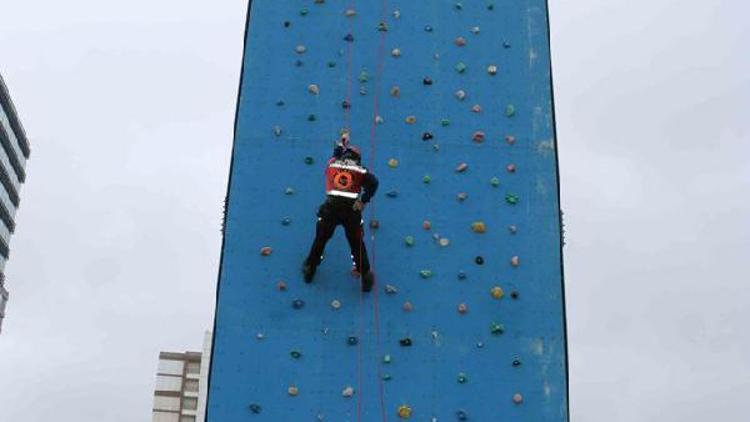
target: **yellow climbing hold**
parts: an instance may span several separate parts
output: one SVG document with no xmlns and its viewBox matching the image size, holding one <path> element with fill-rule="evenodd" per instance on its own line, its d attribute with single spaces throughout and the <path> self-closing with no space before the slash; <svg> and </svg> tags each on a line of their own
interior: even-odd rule
<svg viewBox="0 0 750 422">
<path fill-rule="evenodd" d="M 473 232 L 478 233 L 485 233 L 486 231 L 486 227 L 485 223 L 481 221 L 477 221 L 477 222 L 472 223 L 471 228 Z"/>
<path fill-rule="evenodd" d="M 407 405 L 401 405 L 398 409 L 398 416 L 402 419 L 409 419 L 411 416 L 412 412 L 412 408 Z"/>
<path fill-rule="evenodd" d="M 390 168 L 394 168 L 398 167 L 399 163 L 398 159 L 392 158 L 388 160 L 388 165 Z"/>
<path fill-rule="evenodd" d="M 492 297 L 496 299 L 500 299 L 504 297 L 504 293 L 503 289 L 499 286 L 494 286 L 490 291 Z"/>
<path fill-rule="evenodd" d="M 411 115 L 406 117 L 405 122 L 408 124 L 415 124 L 417 120 L 415 116 Z"/>
<path fill-rule="evenodd" d="M 297 396 L 299 392 L 298 388 L 296 386 L 292 385 L 293 386 L 288 387 L 288 394 L 291 396 Z"/>
</svg>

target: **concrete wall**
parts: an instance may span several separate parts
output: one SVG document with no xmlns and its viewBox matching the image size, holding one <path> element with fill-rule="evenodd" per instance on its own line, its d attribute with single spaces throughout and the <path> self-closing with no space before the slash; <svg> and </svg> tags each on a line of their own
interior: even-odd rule
<svg viewBox="0 0 750 422">
<path fill-rule="evenodd" d="M 409 409 L 412 420 L 567 421 L 566 352 L 561 264 L 561 240 L 546 6 L 545 0 L 490 1 L 418 1 L 352 2 L 357 16 L 345 17 L 345 1 L 252 1 L 234 143 L 219 287 L 207 413 L 209 422 L 253 420 L 278 421 L 315 421 L 394 420 Z M 303 284 L 299 269 L 314 234 L 315 210 L 323 199 L 323 169 L 340 127 L 349 125 L 364 154 L 364 162 L 380 179 L 380 190 L 366 215 L 367 224 L 377 219 L 380 228 L 367 230 L 367 239 L 379 284 L 373 293 L 360 295 L 341 228 L 330 242 L 314 284 Z M 474 222 L 484 222 L 486 233 L 474 233 Z M 383 121 L 374 128 L 376 101 Z M 351 398 L 341 396 L 349 385 L 356 391 Z M 494 287 L 502 288 L 503 298 L 492 297 Z M 382 20 L 388 25 L 386 33 L 375 29 Z M 274 248 L 269 256 L 259 254 L 262 247 Z M 305 303 L 300 310 L 291 305 L 297 298 Z M 386 293 L 385 284 L 398 288 L 395 294 Z M 350 112 L 341 107 L 344 99 L 352 103 Z M 479 131 L 485 133 L 482 142 L 472 140 Z M 399 345 L 407 337 L 413 342 L 409 348 Z M 342 303 L 338 311 L 330 305 L 334 299 Z M 356 345 L 347 344 L 352 335 L 359 339 Z M 455 94 L 465 90 L 463 101 Z"/>
</svg>

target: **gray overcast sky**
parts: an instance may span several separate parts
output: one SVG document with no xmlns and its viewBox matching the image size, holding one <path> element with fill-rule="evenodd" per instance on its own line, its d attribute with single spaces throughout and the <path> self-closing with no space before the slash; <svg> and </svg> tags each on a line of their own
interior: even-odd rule
<svg viewBox="0 0 750 422">
<path fill-rule="evenodd" d="M 158 350 L 199 349 L 203 330 L 211 325 L 220 240 L 221 209 L 226 186 L 236 92 L 239 74 L 246 0 L 199 1 L 193 0 L 65 1 L 3 0 L 0 12 L 0 66 L 33 144 L 7 275 L 11 297 L 0 345 L 0 419 L 4 422 L 149 421 Z M 750 408 L 750 270 L 750 164 L 750 31 L 746 21 L 750 8 L 739 0 L 558 0 L 551 5 L 557 116 L 567 242 L 565 251 L 569 323 L 572 416 L 574 422 L 627 422 L 746 421 Z"/>
</svg>

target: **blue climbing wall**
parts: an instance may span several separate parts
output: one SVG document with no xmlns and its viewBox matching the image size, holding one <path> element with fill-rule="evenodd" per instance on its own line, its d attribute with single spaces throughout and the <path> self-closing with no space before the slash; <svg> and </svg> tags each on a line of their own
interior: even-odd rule
<svg viewBox="0 0 750 422">
<path fill-rule="evenodd" d="M 542 0 L 400 0 L 376 1 L 336 0 L 253 0 L 250 6 L 225 222 L 207 414 L 209 422 L 248 421 L 367 421 L 409 419 L 421 421 L 566 421 L 568 417 L 566 352 L 558 187 L 546 2 Z M 380 190 L 366 212 L 366 238 L 378 283 L 374 292 L 361 296 L 341 227 L 330 243 L 313 285 L 304 284 L 299 269 L 313 239 L 317 208 L 324 198 L 323 170 L 340 129 L 351 127 L 353 143 L 362 147 L 365 164 L 380 178 Z"/>
</svg>

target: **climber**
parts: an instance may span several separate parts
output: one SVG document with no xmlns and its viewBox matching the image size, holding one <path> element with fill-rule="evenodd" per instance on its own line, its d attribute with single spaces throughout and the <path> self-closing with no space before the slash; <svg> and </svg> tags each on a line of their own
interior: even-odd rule
<svg viewBox="0 0 750 422">
<path fill-rule="evenodd" d="M 335 144 L 333 155 L 329 161 L 325 172 L 326 184 L 326 200 L 319 208 L 317 215 L 316 236 L 302 268 L 305 281 L 310 284 L 322 257 L 325 246 L 339 224 L 344 227 L 356 271 L 361 275 L 361 291 L 367 292 L 371 290 L 374 283 L 374 275 L 371 270 L 363 238 L 364 233 L 362 211 L 378 189 L 378 179 L 361 164 L 361 154 L 358 147 L 349 145 L 349 131 L 343 131 L 340 140 Z"/>
</svg>

